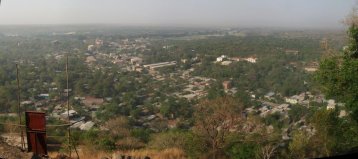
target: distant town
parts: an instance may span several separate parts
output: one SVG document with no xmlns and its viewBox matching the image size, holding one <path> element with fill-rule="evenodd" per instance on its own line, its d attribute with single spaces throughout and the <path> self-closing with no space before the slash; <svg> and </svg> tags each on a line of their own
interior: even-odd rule
<svg viewBox="0 0 358 159">
<path fill-rule="evenodd" d="M 251 30 L 235 29 L 209 30 L 205 32 L 189 31 L 167 34 L 136 34 L 129 36 L 91 33 L 84 31 L 74 31 L 59 33 L 44 33 L 32 35 L 8 32 L 0 35 L 0 52 L 7 58 L 0 61 L 3 66 L 1 71 L 6 73 L 8 78 L 1 74 L 1 88 L 5 93 L 0 97 L 8 100 L 1 100 L 1 118 L 5 120 L 10 117 L 16 118 L 16 96 L 5 96 L 16 90 L 14 84 L 16 70 L 13 64 L 20 64 L 21 104 L 22 109 L 45 112 L 48 124 L 65 123 L 70 118 L 71 128 L 78 136 L 79 144 L 84 145 L 92 142 L 81 138 L 79 134 L 88 134 L 95 132 L 102 135 L 108 145 L 93 144 L 104 150 L 115 150 L 119 147 L 142 148 L 151 140 L 150 135 L 180 130 L 189 131 L 196 127 L 196 108 L 202 101 L 219 99 L 223 97 L 233 98 L 244 105 L 239 117 L 248 120 L 259 119 L 269 134 L 279 136 L 275 142 L 286 148 L 294 138 L 296 129 L 314 135 L 317 131 L 307 119 L 310 111 L 320 109 L 338 111 L 339 118 L 346 118 L 350 113 L 345 108 L 345 103 L 328 98 L 314 86 L 313 77 L 319 67 L 319 59 L 325 51 L 319 46 L 326 43 L 329 33 L 311 35 L 309 31 L 301 33 L 293 31 L 264 31 L 260 33 Z M 18 147 L 20 143 L 18 136 L 11 135 L 12 131 L 7 129 L 2 135 L 6 142 Z M 106 132 L 111 132 L 111 120 L 124 120 L 115 122 L 124 130 L 118 130 L 114 140 L 108 138 Z M 69 58 L 69 88 L 66 88 L 65 69 L 66 58 Z M 48 134 L 54 134 L 65 136 L 65 131 L 58 128 L 48 129 Z M 245 123 L 244 129 L 250 134 L 255 134 L 256 129 L 250 127 L 250 123 Z M 230 128 L 231 133 L 241 131 L 236 124 L 235 128 Z M 70 100 L 70 110 L 67 112 L 67 92 Z M 124 142 L 131 137 L 131 143 Z M 266 46 L 256 43 L 268 43 Z M 52 140 L 62 141 L 58 138 Z"/>
</svg>

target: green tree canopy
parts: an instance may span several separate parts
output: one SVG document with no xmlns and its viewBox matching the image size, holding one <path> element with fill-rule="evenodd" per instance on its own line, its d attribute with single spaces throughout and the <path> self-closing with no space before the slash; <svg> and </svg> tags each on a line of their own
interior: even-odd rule
<svg viewBox="0 0 358 159">
<path fill-rule="evenodd" d="M 358 18 L 355 13 L 350 21 L 348 33 L 349 37 L 349 41 L 348 46 L 343 49 L 343 53 L 336 55 L 330 56 L 323 59 L 320 63 L 319 69 L 316 75 L 316 79 L 321 83 L 321 87 L 323 92 L 329 98 L 333 98 L 341 102 L 346 103 L 347 108 L 352 112 L 352 117 L 358 121 L 358 52 L 357 48 L 358 44 Z"/>
</svg>

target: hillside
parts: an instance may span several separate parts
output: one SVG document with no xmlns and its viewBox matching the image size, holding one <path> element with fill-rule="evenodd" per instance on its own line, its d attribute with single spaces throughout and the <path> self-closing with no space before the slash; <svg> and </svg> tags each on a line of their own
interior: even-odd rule
<svg viewBox="0 0 358 159">
<path fill-rule="evenodd" d="M 19 148 L 11 146 L 6 143 L 1 139 L 0 140 L 0 158 L 9 159 L 31 159 L 32 157 L 32 153 L 30 153 L 22 152 Z"/>
</svg>

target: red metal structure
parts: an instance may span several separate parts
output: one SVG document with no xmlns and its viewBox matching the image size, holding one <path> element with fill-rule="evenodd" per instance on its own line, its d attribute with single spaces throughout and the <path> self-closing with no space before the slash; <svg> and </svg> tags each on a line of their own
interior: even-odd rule
<svg viewBox="0 0 358 159">
<path fill-rule="evenodd" d="M 41 112 L 37 112 L 27 111 L 26 113 L 25 111 L 26 123 L 26 130 L 27 138 L 28 152 L 32 152 L 36 155 L 47 155 L 46 135 L 46 126 L 45 113 Z"/>
</svg>

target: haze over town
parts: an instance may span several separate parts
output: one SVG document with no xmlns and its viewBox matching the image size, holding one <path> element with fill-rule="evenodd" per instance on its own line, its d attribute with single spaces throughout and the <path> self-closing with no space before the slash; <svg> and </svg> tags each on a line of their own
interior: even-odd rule
<svg viewBox="0 0 358 159">
<path fill-rule="evenodd" d="M 192 27 L 271 27 L 318 28 L 341 28 L 344 26 L 339 21 L 351 11 L 351 7 L 355 4 L 355 0 L 346 0 L 342 1 L 336 0 L 302 0 L 298 1 L 288 0 L 226 0 L 222 1 L 210 0 L 135 0 L 128 1 L 124 0 L 50 0 L 3 0 L 0 10 L 0 25 L 21 24 L 100 24 L 161 26 Z"/>
</svg>

